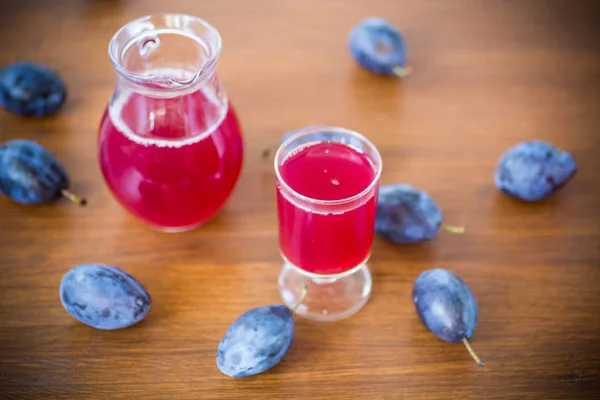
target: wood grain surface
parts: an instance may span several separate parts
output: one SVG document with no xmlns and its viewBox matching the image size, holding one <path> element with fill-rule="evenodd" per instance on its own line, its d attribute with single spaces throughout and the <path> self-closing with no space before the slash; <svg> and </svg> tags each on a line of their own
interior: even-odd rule
<svg viewBox="0 0 600 400">
<path fill-rule="evenodd" d="M 406 1 L 395 0 L 299 1 L 187 0 L 151 1 L 119 0 L 19 0 L 0 3 L 0 65 L 25 59 L 42 62 L 60 71 L 67 83 L 70 95 L 64 108 L 53 118 L 25 120 L 0 109 L 0 139 L 26 138 L 36 140 L 57 154 L 69 170 L 73 190 L 89 199 L 84 209 L 65 201 L 29 208 L 0 197 L 0 399 L 594 399 L 600 389 L 600 102 L 600 7 L 598 1 L 490 0 Z M 230 323 L 247 309 L 280 301 L 276 281 L 281 266 L 277 238 L 274 178 L 270 162 L 261 159 L 261 152 L 288 130 L 315 123 L 342 126 L 366 134 L 380 149 L 384 162 L 382 184 L 406 182 L 429 192 L 443 209 L 446 222 L 466 225 L 466 235 L 442 234 L 424 245 L 398 246 L 377 238 L 370 265 L 375 278 L 372 299 L 359 314 L 338 323 L 315 323 L 297 317 L 294 344 L 280 365 L 264 374 L 237 381 L 221 374 L 215 365 L 216 347 Z M 142 15 L 162 11 L 190 13 L 206 19 L 218 28 L 225 44 L 218 71 L 244 128 L 245 156 L 242 177 L 225 209 L 202 229 L 180 234 L 157 233 L 131 218 L 112 197 L 102 179 L 97 160 L 97 126 L 114 86 L 114 73 L 107 54 L 107 44 L 118 27 Z M 75 321 L 61 306 L 58 289 L 62 275 L 76 264 L 102 262 L 125 268 L 145 285 L 153 299 L 152 309 L 143 323 L 121 331 L 100 332 Z M 442 266 L 460 275 L 472 287 L 480 306 L 479 323 L 471 344 L 487 364 L 478 368 L 462 346 L 445 343 L 426 331 L 417 318 L 411 299 L 412 282 L 422 270 Z M 535 204 L 522 204 L 496 191 L 491 176 L 500 153 L 521 140 L 541 138 L 573 153 L 580 168 L 577 176 L 554 198 Z M 403 81 L 376 77 L 355 66 L 346 47 L 348 32 L 359 19 L 374 15 L 386 17 L 405 33 L 413 76 Z"/>
</svg>

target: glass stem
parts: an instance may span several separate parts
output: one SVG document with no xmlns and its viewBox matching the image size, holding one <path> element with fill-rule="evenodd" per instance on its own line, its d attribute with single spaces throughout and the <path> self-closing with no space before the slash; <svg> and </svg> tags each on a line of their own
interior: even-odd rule
<svg viewBox="0 0 600 400">
<path fill-rule="evenodd" d="M 302 291 L 301 295 L 297 302 L 290 310 L 294 312 L 303 301 L 306 296 L 308 290 L 307 289 L 307 285 L 305 284 Z"/>
</svg>

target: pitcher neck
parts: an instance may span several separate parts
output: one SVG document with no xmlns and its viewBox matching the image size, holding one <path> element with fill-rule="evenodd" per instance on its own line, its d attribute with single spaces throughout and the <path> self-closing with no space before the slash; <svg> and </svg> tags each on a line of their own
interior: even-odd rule
<svg viewBox="0 0 600 400">
<path fill-rule="evenodd" d="M 132 21 L 122 27 L 113 37 L 109 46 L 109 55 L 117 76 L 117 88 L 161 96 L 175 96 L 205 88 L 212 92 L 220 92 L 216 69 L 221 50 L 221 38 L 217 30 L 206 22 L 196 17 L 180 14 L 154 14 Z"/>
</svg>

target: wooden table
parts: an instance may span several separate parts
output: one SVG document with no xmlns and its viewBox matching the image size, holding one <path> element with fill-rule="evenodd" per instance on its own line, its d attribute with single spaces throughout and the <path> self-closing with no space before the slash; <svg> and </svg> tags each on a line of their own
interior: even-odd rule
<svg viewBox="0 0 600 400">
<path fill-rule="evenodd" d="M 0 139 L 26 138 L 36 140 L 58 154 L 71 174 L 73 191 L 86 196 L 90 205 L 82 209 L 64 200 L 46 206 L 24 207 L 0 198 L 0 398 L 13 399 L 449 399 L 590 399 L 600 388 L 600 184 L 600 59 L 598 2 L 576 1 L 318 1 L 248 1 L 18 0 L 0 4 L 0 65 L 25 58 L 42 62 L 60 71 L 69 86 L 69 101 L 56 117 L 38 120 L 19 119 L 0 109 Z M 381 183 L 407 182 L 430 193 L 444 210 L 446 222 L 466 225 L 466 235 L 442 234 L 424 245 L 398 246 L 377 238 L 370 264 L 375 278 L 371 301 L 359 314 L 338 323 L 315 323 L 297 317 L 294 344 L 280 365 L 264 374 L 237 381 L 221 374 L 215 364 L 216 347 L 229 324 L 246 309 L 280 301 L 276 281 L 281 265 L 277 241 L 274 176 L 269 163 L 261 159 L 262 150 L 288 130 L 315 123 L 343 126 L 366 134 L 380 149 L 385 163 Z M 219 69 L 222 82 L 239 113 L 245 134 L 245 162 L 240 182 L 223 212 L 205 227 L 186 234 L 157 233 L 131 218 L 113 199 L 102 180 L 96 157 L 97 124 L 113 89 L 114 75 L 107 54 L 107 42 L 121 25 L 140 16 L 159 11 L 176 11 L 199 15 L 218 27 L 225 43 Z M 61 307 L 57 289 L 62 275 L 74 265 L 98 261 L 122 267 L 141 280 L 154 302 L 146 321 L 123 331 L 98 331 L 77 322 Z M 444 266 L 463 277 L 479 299 L 480 315 L 472 345 L 488 364 L 478 368 L 462 346 L 445 343 L 426 331 L 417 318 L 411 299 L 412 282 L 422 270 Z M 541 138 L 573 153 L 580 171 L 561 193 L 539 204 L 521 204 L 496 191 L 491 176 L 500 153 L 521 140 Z M 346 47 L 348 32 L 360 18 L 381 15 L 399 26 L 406 36 L 413 75 L 404 81 L 376 77 L 355 66 Z"/>
</svg>

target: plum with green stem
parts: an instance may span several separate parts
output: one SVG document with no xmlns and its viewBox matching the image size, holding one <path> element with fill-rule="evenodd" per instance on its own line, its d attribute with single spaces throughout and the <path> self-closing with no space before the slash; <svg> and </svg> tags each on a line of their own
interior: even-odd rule
<svg viewBox="0 0 600 400">
<path fill-rule="evenodd" d="M 408 184 L 393 184 L 382 186 L 379 190 L 375 230 L 379 234 L 387 239 L 400 244 L 420 242 L 434 238 L 441 229 L 454 233 L 464 233 L 465 228 L 461 226 L 442 225 L 443 217 L 441 209 L 428 194 Z"/>
<path fill-rule="evenodd" d="M 439 338 L 449 343 L 463 343 L 471 356 L 480 367 L 485 363 L 478 357 L 471 347 L 469 342 L 475 330 L 478 320 L 478 307 L 476 299 L 468 285 L 459 277 L 450 271 L 439 268 L 423 271 L 414 282 L 412 295 L 417 314 L 426 328 Z"/>
</svg>

